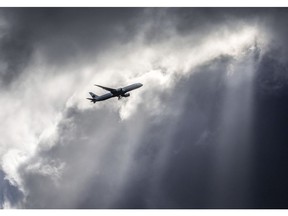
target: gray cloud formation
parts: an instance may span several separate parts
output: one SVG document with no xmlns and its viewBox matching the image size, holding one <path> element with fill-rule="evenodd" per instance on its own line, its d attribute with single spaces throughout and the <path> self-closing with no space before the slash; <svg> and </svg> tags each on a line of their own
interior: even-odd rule
<svg viewBox="0 0 288 216">
<path fill-rule="evenodd" d="M 266 90 L 273 93 L 276 87 L 280 95 L 287 85 L 284 78 L 285 60 L 277 49 L 281 46 L 282 52 L 286 53 L 285 34 L 286 9 L 252 9 L 172 8 L 166 9 L 140 8 L 124 9 L 120 8 L 34 9 L 2 9 L 2 16 L 6 23 L 5 33 L 1 38 L 0 44 L 4 50 L 1 54 L 1 83 L 14 88 L 2 88 L 1 99 L 7 105 L 2 108 L 7 114 L 0 119 L 7 125 L 1 145 L 2 169 L 0 179 L 3 186 L 1 193 L 2 207 L 25 208 L 250 208 L 273 207 L 272 201 L 254 201 L 264 190 L 258 183 L 266 173 L 254 169 L 255 164 L 261 163 L 266 154 L 258 146 L 261 139 L 257 137 L 264 131 L 257 127 L 259 110 L 259 99 Z M 92 83 L 115 86 L 134 81 L 144 82 L 144 86 L 127 100 L 113 101 L 91 105 L 85 99 Z M 19 104 L 9 98 L 19 94 L 21 99 Z M 280 197 L 275 189 L 271 196 Z M 284 200 L 279 207 L 288 207 Z M 18 122 L 18 127 L 14 122 L 13 116 Z M 271 79 L 271 70 L 275 76 Z"/>
</svg>

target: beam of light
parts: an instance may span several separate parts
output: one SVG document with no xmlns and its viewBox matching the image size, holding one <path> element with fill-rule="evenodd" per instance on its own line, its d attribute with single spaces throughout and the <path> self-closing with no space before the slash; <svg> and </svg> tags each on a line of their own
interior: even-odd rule
<svg viewBox="0 0 288 216">
<path fill-rule="evenodd" d="M 217 148 L 215 165 L 214 169 L 215 181 L 213 185 L 214 196 L 212 196 L 211 200 L 214 206 L 218 208 L 247 208 L 251 203 L 249 192 L 250 194 L 251 181 L 249 180 L 252 164 L 252 158 L 253 126 L 253 115 L 254 110 L 253 95 L 253 86 L 254 76 L 257 69 L 257 65 L 259 61 L 260 48 L 256 45 L 248 49 L 235 61 L 228 67 L 226 82 L 226 91 L 224 101 L 223 100 L 221 119 L 219 123 L 219 138 Z"/>
</svg>

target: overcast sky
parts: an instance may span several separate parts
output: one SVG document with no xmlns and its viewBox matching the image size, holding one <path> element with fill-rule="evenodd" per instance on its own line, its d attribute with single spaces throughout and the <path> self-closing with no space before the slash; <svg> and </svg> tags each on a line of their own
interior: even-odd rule
<svg viewBox="0 0 288 216">
<path fill-rule="evenodd" d="M 288 158 L 288 111 L 288 33 L 287 28 L 288 12 L 285 8 L 81 8 L 1 8 L 0 13 L 0 166 L 0 208 L 158 208 L 288 208 L 288 176 L 287 172 Z M 89 90 L 100 96 L 106 91 L 93 86 L 97 84 L 115 88 L 122 87 L 138 82 L 144 86 L 132 92 L 130 97 L 119 100 L 115 98 L 94 104 L 87 100 Z"/>
</svg>

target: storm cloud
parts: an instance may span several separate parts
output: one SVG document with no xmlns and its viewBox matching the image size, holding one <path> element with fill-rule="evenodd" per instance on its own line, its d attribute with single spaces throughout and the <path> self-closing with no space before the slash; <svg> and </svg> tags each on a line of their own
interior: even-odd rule
<svg viewBox="0 0 288 216">
<path fill-rule="evenodd" d="M 288 85 L 286 28 L 288 12 L 285 8 L 87 8 L 1 8 L 0 13 L 0 102 L 1 137 L 0 144 L 1 167 L 0 172 L 0 202 L 2 208 L 287 208 L 288 177 L 285 170 L 287 163 L 287 89 Z M 91 104 L 86 98 L 90 90 L 98 94 L 104 93 L 103 89 L 96 89 L 93 84 L 115 87 L 124 86 L 134 82 L 144 83 L 143 87 L 132 92 L 131 96 L 118 101 L 113 99 L 101 103 Z"/>
</svg>

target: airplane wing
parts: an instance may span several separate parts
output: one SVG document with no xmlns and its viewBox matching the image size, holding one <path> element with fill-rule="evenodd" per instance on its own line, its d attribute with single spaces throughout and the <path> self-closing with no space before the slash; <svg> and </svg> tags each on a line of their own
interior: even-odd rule
<svg viewBox="0 0 288 216">
<path fill-rule="evenodd" d="M 116 89 L 106 87 L 99 85 L 94 84 L 96 85 L 94 86 L 97 86 L 111 92 L 111 93 L 116 92 Z"/>
</svg>

